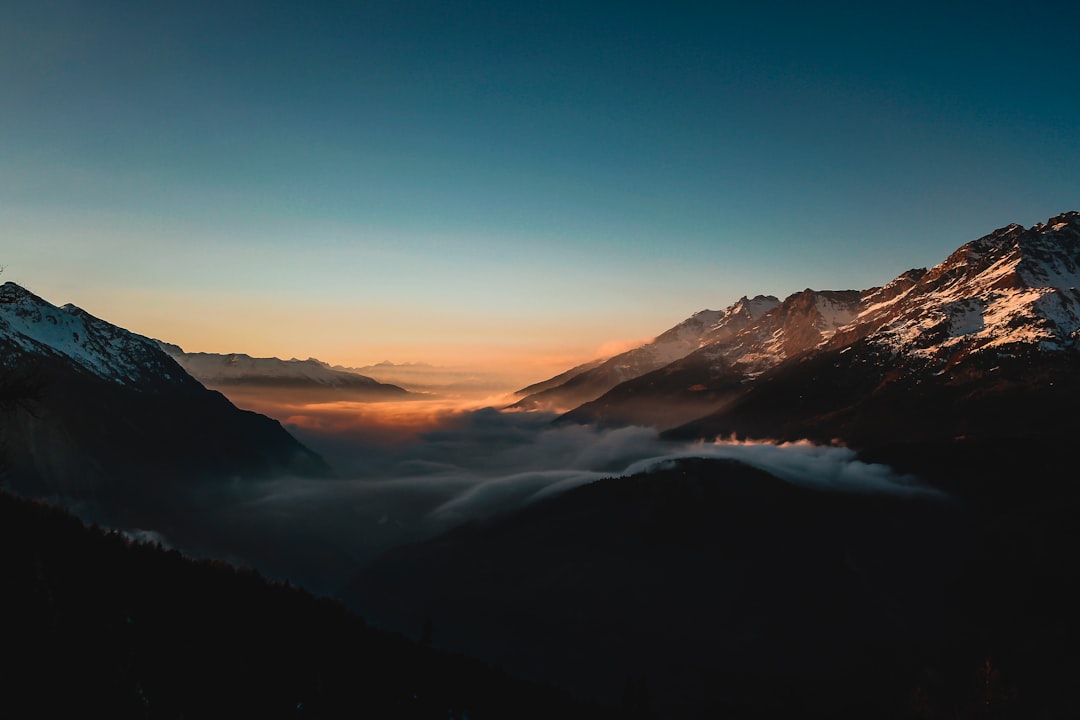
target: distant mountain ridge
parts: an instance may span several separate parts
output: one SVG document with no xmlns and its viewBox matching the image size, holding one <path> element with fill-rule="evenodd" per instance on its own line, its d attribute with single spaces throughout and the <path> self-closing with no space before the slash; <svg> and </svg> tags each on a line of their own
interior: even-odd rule
<svg viewBox="0 0 1080 720">
<path fill-rule="evenodd" d="M 333 389 L 357 392 L 385 398 L 408 395 L 407 391 L 395 385 L 383 383 L 361 374 L 333 367 L 315 358 L 283 360 L 275 357 L 257 358 L 241 353 L 220 354 L 199 352 L 190 354 L 177 345 L 158 341 L 159 346 L 190 374 L 206 385 L 223 387 L 246 385 L 274 387 Z"/>
</svg>

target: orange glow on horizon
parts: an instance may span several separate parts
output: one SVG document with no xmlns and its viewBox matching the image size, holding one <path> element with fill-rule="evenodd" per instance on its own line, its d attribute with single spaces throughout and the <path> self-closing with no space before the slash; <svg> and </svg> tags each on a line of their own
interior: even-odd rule
<svg viewBox="0 0 1080 720">
<path fill-rule="evenodd" d="M 460 413 L 487 407 L 503 408 L 515 401 L 511 396 L 498 396 L 483 400 L 470 400 L 449 398 L 383 402 L 368 402 L 340 401 L 325 403 L 312 403 L 296 406 L 278 406 L 283 418 L 282 422 L 312 429 L 323 430 L 344 425 L 359 426 L 377 425 L 381 427 L 420 432 L 440 427 L 451 417 Z M 281 411 L 292 410 L 291 415 Z"/>
<path fill-rule="evenodd" d="M 334 365 L 361 367 L 388 360 L 396 363 L 423 362 L 442 366 L 500 370 L 531 369 L 530 383 L 542 379 L 531 374 L 556 373 L 594 358 L 597 335 L 608 335 L 614 328 L 579 327 L 569 323 L 530 323 L 525 319 L 481 322 L 394 307 L 360 311 L 353 307 L 312 301 L 281 307 L 271 297 L 243 294 L 165 292 L 154 288 L 111 288 L 97 291 L 93 297 L 72 297 L 70 290 L 48 293 L 53 303 L 72 302 L 95 315 L 137 333 L 179 345 L 187 352 L 244 353 L 255 357 L 302 358 L 314 357 Z"/>
<path fill-rule="evenodd" d="M 360 431 L 381 442 L 398 443 L 414 441 L 422 433 L 446 427 L 460 414 L 487 407 L 504 408 L 520 399 L 511 393 L 502 393 L 493 395 L 475 394 L 417 396 L 412 399 L 368 402 L 351 400 L 312 401 L 296 391 L 278 391 L 267 388 L 218 387 L 237 407 L 266 415 L 288 426 L 293 426 L 328 435 Z"/>
</svg>

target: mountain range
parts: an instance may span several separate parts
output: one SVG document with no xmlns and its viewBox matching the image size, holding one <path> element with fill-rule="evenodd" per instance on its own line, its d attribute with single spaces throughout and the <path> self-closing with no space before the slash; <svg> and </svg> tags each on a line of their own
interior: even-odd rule
<svg viewBox="0 0 1080 720">
<path fill-rule="evenodd" d="M 158 341 L 158 345 L 188 373 L 208 387 L 219 389 L 273 389 L 302 390 L 320 395 L 346 395 L 353 399 L 392 400 L 405 398 L 410 393 L 398 386 L 380 382 L 370 377 L 347 369 L 334 367 L 315 358 L 283 360 L 275 357 L 257 358 L 241 353 L 222 354 L 201 352 L 191 353 L 174 344 Z"/>
<path fill-rule="evenodd" d="M 524 398 L 511 406 L 516 409 L 531 410 L 568 409 L 595 398 L 622 383 L 665 366 L 704 345 L 728 340 L 757 321 L 780 304 L 773 296 L 758 296 L 752 299 L 744 297 L 723 311 L 702 310 L 642 346 L 619 354 L 604 361 L 580 365 L 546 381 L 532 385 L 516 392 Z"/>
<path fill-rule="evenodd" d="M 698 312 L 644 345 L 601 362 L 588 363 L 520 391 L 516 409 L 567 409 L 558 422 L 656 426 L 670 438 L 711 440 L 717 436 L 847 443 L 867 456 L 920 472 L 927 467 L 953 475 L 958 457 L 991 470 L 1012 457 L 1004 448 L 1015 442 L 1032 442 L 1051 462 L 1060 459 L 1076 426 L 1074 409 L 1080 393 L 1080 212 L 1066 212 L 1028 229 L 1014 223 L 963 245 L 935 267 L 908 270 L 882 286 L 864 290 L 800 291 L 782 300 L 771 296 L 744 297 L 723 310 Z M 75 497 L 134 482 L 153 497 L 153 487 L 200 477 L 252 477 L 282 472 L 326 475 L 328 467 L 269 418 L 239 410 L 212 388 L 276 387 L 394 399 L 409 397 L 405 390 L 322 362 L 194 353 L 123 330 L 72 305 L 55 306 L 12 282 L 0 286 L 0 347 L 4 372 L 0 378 L 0 449 L 7 485 L 33 494 Z"/>
<path fill-rule="evenodd" d="M 702 311 L 643 346 L 525 396 L 516 406 L 527 408 L 580 400 L 560 421 L 618 425 L 649 424 L 667 431 L 667 437 L 711 439 L 720 436 L 782 440 L 840 441 L 890 460 L 902 460 L 907 448 L 932 444 L 989 449 L 1007 439 L 1032 439 L 1056 454 L 1056 439 L 1076 429 L 1075 409 L 1080 387 L 1080 212 L 1067 212 L 1027 229 L 1015 223 L 965 244 L 934 267 L 909 270 L 884 285 L 864 290 L 824 291 L 804 290 L 779 301 L 771 297 L 743 298 L 722 312 Z"/>
</svg>

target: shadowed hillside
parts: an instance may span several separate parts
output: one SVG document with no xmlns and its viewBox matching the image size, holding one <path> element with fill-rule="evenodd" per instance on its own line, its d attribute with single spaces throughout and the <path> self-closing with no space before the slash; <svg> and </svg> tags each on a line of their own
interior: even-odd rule
<svg viewBox="0 0 1080 720">
<path fill-rule="evenodd" d="M 573 703 L 550 690 L 514 680 L 477 662 L 428 649 L 400 636 L 374 630 L 334 601 L 320 599 L 286 584 L 267 582 L 255 572 L 212 561 L 197 562 L 157 546 L 135 543 L 118 534 L 89 529 L 64 511 L 0 493 L 0 595 L 3 599 L 0 686 L 4 717 L 215 718 L 522 718 L 605 717 L 600 710 Z"/>
</svg>

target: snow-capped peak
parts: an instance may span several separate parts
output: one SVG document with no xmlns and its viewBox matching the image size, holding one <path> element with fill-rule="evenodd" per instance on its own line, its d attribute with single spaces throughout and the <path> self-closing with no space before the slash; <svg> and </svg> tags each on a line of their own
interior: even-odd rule
<svg viewBox="0 0 1080 720">
<path fill-rule="evenodd" d="M 715 342 L 717 338 L 730 336 L 778 305 L 779 301 L 775 297 L 759 295 L 751 300 L 744 296 L 723 310 L 702 310 L 658 336 L 651 342 L 639 349 L 649 351 L 654 361 L 671 362 L 704 345 Z"/>
<path fill-rule="evenodd" d="M 64 358 L 97 376 L 122 385 L 144 385 L 164 382 L 185 383 L 195 382 L 149 339 L 103 321 L 74 305 L 55 306 L 16 284 L 8 281 L 0 287 L 0 337 L 23 352 Z"/>
<path fill-rule="evenodd" d="M 933 362 L 948 363 L 966 354 L 1021 344 L 1052 351 L 1074 346 L 1080 330 L 1080 213 L 1069 212 L 1027 229 L 1015 223 L 964 245 L 915 281 L 895 281 L 908 289 L 868 306 L 858 318 L 856 335 L 868 337 L 871 342 L 907 356 Z"/>
<path fill-rule="evenodd" d="M 737 302 L 725 310 L 725 316 L 744 315 L 752 320 L 756 320 L 779 305 L 781 301 L 774 296 L 759 294 L 752 298 L 745 296 L 741 297 Z"/>
<path fill-rule="evenodd" d="M 711 334 L 701 352 L 709 356 L 743 368 L 750 374 L 758 373 L 821 343 L 838 329 L 854 319 L 861 308 L 860 302 L 862 294 L 858 291 L 818 291 L 807 289 L 788 296 L 782 303 L 772 296 L 759 296 L 752 301 L 756 316 L 747 313 L 747 321 L 734 327 L 735 331 Z"/>
</svg>

